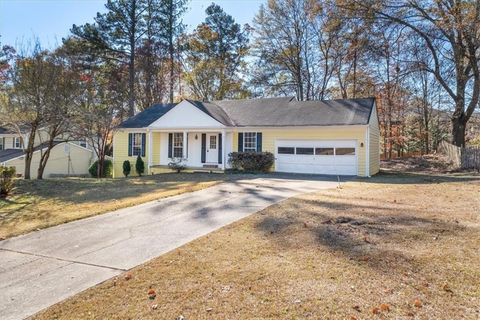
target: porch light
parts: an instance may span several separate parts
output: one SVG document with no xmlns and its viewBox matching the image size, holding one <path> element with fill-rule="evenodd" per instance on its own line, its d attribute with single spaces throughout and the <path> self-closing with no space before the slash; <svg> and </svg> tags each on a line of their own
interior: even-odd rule
<svg viewBox="0 0 480 320">
<path fill-rule="evenodd" d="M 198 134 L 195 135 L 195 140 L 198 140 Z"/>
</svg>

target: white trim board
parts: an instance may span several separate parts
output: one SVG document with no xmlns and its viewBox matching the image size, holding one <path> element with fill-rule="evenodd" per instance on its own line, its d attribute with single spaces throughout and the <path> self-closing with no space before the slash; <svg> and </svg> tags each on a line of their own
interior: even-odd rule
<svg viewBox="0 0 480 320">
<path fill-rule="evenodd" d="M 184 100 L 171 109 L 158 119 L 149 125 L 147 128 L 152 129 L 159 129 L 182 128 L 186 129 L 193 128 L 212 128 L 223 129 L 225 126 L 198 108 L 188 101 Z"/>
</svg>

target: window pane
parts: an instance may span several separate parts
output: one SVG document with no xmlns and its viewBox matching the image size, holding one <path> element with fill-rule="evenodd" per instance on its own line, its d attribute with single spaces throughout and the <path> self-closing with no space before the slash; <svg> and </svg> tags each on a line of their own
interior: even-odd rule
<svg viewBox="0 0 480 320">
<path fill-rule="evenodd" d="M 256 132 L 245 132 L 244 135 L 244 151 L 256 151 L 257 140 L 257 136 Z"/>
<path fill-rule="evenodd" d="M 210 136 L 210 149 L 214 149 L 218 148 L 216 146 L 216 138 L 218 137 L 214 136 Z"/>
<path fill-rule="evenodd" d="M 182 158 L 183 156 L 183 148 L 179 147 L 174 147 L 173 152 L 173 157 L 176 158 Z"/>
<path fill-rule="evenodd" d="M 296 154 L 299 155 L 313 155 L 314 153 L 314 149 L 312 148 L 303 148 L 305 147 L 298 148 L 297 146 L 296 150 Z"/>
<path fill-rule="evenodd" d="M 174 147 L 183 147 L 183 133 L 174 133 L 173 142 Z"/>
<path fill-rule="evenodd" d="M 295 148 L 293 147 L 278 147 L 278 154 L 295 154 Z"/>
<path fill-rule="evenodd" d="M 335 153 L 336 151 L 336 155 L 355 155 L 355 148 L 336 148 Z"/>
<path fill-rule="evenodd" d="M 132 154 L 133 156 L 137 156 L 142 154 L 142 134 L 140 133 L 134 133 L 132 139 L 133 137 L 132 146 Z"/>
<path fill-rule="evenodd" d="M 333 155 L 334 153 L 334 148 L 316 148 L 315 150 L 315 154 L 318 155 Z"/>
</svg>

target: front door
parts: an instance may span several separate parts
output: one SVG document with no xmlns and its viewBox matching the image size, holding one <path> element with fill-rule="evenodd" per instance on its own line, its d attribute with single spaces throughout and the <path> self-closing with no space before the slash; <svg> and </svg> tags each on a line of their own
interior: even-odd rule
<svg viewBox="0 0 480 320">
<path fill-rule="evenodd" d="M 216 134 L 207 134 L 207 142 L 206 140 L 207 145 L 206 152 L 206 162 L 209 163 L 218 163 L 218 135 Z"/>
</svg>

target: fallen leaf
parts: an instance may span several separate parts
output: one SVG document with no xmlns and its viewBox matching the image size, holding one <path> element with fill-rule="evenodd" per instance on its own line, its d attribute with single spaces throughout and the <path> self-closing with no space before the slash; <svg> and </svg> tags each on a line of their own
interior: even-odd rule
<svg viewBox="0 0 480 320">
<path fill-rule="evenodd" d="M 442 288 L 443 290 L 452 294 L 453 294 L 453 292 L 448 285 L 449 284 L 444 284 Z"/>
<path fill-rule="evenodd" d="M 380 310 L 385 312 L 386 311 L 390 311 L 390 306 L 387 304 L 384 303 L 380 305 Z"/>
<path fill-rule="evenodd" d="M 155 304 L 151 306 L 152 310 L 154 310 L 158 309 L 158 304 Z"/>
<path fill-rule="evenodd" d="M 414 304 L 414 306 L 418 308 L 422 307 L 422 303 L 419 299 L 415 299 Z"/>
<path fill-rule="evenodd" d="M 358 312 L 361 312 L 361 310 L 360 306 L 356 305 L 352 307 L 352 308 Z"/>
<path fill-rule="evenodd" d="M 132 275 L 129 273 L 130 274 L 126 274 L 124 278 L 124 279 L 128 281 L 128 280 L 132 279 Z"/>
<path fill-rule="evenodd" d="M 151 289 L 149 289 L 148 293 L 147 293 L 150 300 L 154 300 L 156 296 L 156 294 L 155 290 Z"/>
<path fill-rule="evenodd" d="M 375 307 L 371 309 L 372 314 L 379 314 L 380 313 L 380 309 L 377 307 Z"/>
</svg>

